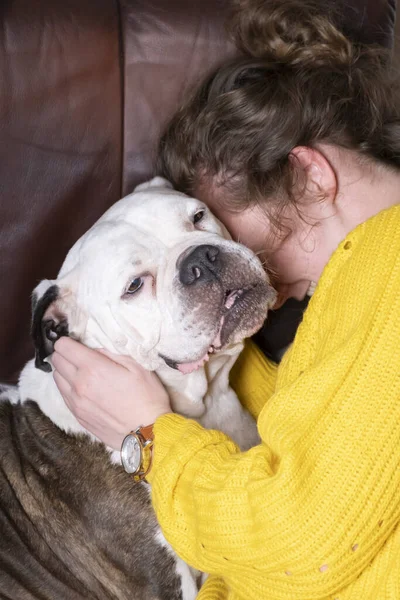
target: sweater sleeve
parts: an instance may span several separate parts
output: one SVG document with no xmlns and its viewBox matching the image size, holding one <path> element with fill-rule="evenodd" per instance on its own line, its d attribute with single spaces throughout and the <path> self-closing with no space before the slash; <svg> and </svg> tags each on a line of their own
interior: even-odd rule
<svg viewBox="0 0 400 600">
<path fill-rule="evenodd" d="M 197 597 L 202 600 L 226 600 L 228 592 L 226 585 L 222 578 L 216 576 L 212 576 L 207 578 L 205 582 L 201 588 L 201 594 Z"/>
<path fill-rule="evenodd" d="M 198 423 L 178 415 L 163 415 L 156 421 L 154 463 L 150 479 L 153 504 L 166 539 L 186 562 L 204 572 L 221 576 L 238 597 L 309 600 L 326 598 L 354 581 L 374 558 L 400 520 L 400 401 L 400 381 L 397 368 L 385 370 L 385 382 L 377 374 L 376 355 L 382 364 L 400 364 L 400 350 L 394 346 L 386 347 L 384 334 L 372 349 L 367 343 L 363 350 L 351 343 L 345 352 L 341 348 L 294 378 L 271 397 L 258 422 L 262 443 L 244 453 L 221 432 L 203 429 Z"/>
<path fill-rule="evenodd" d="M 260 349 L 251 340 L 247 340 L 245 347 L 235 364 L 231 372 L 230 379 L 231 386 L 235 391 L 241 403 L 250 413 L 257 420 L 262 409 L 274 392 L 276 384 L 278 369 L 278 365 L 265 357 Z"/>
</svg>

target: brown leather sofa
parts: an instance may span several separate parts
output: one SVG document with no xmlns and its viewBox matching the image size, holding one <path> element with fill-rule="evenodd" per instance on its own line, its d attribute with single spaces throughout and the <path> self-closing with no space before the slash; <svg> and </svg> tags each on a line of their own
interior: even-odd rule
<svg viewBox="0 0 400 600">
<path fill-rule="evenodd" d="M 230 2 L 223 0 L 2 0 L 0 7 L 0 279 L 0 380 L 13 382 L 25 361 L 33 354 L 30 339 L 30 293 L 40 279 L 54 277 L 69 247 L 109 206 L 152 174 L 158 136 L 167 119 L 180 103 L 188 89 L 197 83 L 205 72 L 235 53 L 224 33 L 223 22 Z M 343 28 L 356 39 L 392 46 L 396 0 L 340 0 L 343 5 Z M 268 353 L 285 344 L 292 334 L 300 310 L 291 306 L 284 313 L 274 317 L 259 339 Z"/>
</svg>

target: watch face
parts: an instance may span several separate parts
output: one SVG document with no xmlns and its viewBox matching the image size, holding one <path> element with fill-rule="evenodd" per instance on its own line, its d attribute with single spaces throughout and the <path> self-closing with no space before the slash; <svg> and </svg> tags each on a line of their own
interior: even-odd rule
<svg viewBox="0 0 400 600">
<path fill-rule="evenodd" d="M 138 471 L 141 464 L 141 447 L 137 439 L 134 435 L 130 434 L 131 435 L 126 436 L 123 442 L 121 450 L 121 458 L 123 466 L 128 473 L 135 473 Z"/>
</svg>

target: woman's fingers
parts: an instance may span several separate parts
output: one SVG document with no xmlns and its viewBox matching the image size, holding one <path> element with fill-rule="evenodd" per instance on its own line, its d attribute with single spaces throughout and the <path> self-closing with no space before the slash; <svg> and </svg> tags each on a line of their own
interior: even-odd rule
<svg viewBox="0 0 400 600">
<path fill-rule="evenodd" d="M 71 384 L 75 377 L 76 377 L 77 367 L 68 360 L 61 354 L 57 351 L 55 351 L 52 356 L 52 363 L 55 369 L 59 374 L 61 376 Z"/>
<path fill-rule="evenodd" d="M 78 370 L 87 367 L 92 367 L 98 369 L 103 366 L 106 367 L 107 361 L 103 358 L 110 359 L 115 363 L 124 367 L 132 371 L 138 366 L 135 360 L 128 356 L 118 355 L 101 348 L 97 349 L 89 349 L 79 342 L 67 337 L 62 337 L 55 343 L 55 351 L 53 355 L 53 363 L 56 369 L 60 371 L 67 379 L 74 375 L 71 366 Z M 55 359 L 58 365 L 62 364 L 59 369 L 56 365 Z"/>
<path fill-rule="evenodd" d="M 54 371 L 53 373 L 53 377 L 56 384 L 59 390 L 67 404 L 69 405 L 69 401 L 71 397 L 72 393 L 72 389 L 70 384 L 68 382 L 58 371 Z"/>
<path fill-rule="evenodd" d="M 140 368 L 138 364 L 135 360 L 128 356 L 124 355 L 117 355 L 113 353 L 101 348 L 96 350 L 114 362 L 126 368 L 131 371 L 135 370 L 135 367 L 138 371 Z"/>
<path fill-rule="evenodd" d="M 87 364 L 91 361 L 95 361 L 100 358 L 98 352 L 89 348 L 67 336 L 62 336 L 55 344 L 54 348 L 56 352 L 78 369 L 83 364 Z"/>
</svg>

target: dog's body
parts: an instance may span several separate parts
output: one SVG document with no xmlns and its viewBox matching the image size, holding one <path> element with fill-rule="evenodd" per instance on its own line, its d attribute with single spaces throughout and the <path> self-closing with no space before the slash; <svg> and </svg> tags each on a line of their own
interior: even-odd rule
<svg viewBox="0 0 400 600">
<path fill-rule="evenodd" d="M 111 453 L 84 430 L 66 406 L 55 385 L 47 359 L 58 336 L 69 333 L 90 347 L 103 347 L 111 351 L 132 356 L 147 369 L 155 370 L 169 391 L 173 410 L 199 421 L 206 427 L 223 430 L 245 450 L 259 441 L 254 421 L 241 406 L 229 384 L 229 372 L 241 349 L 242 339 L 259 327 L 274 296 L 258 261 L 249 251 L 226 239 L 226 233 L 212 216 L 201 230 L 189 225 L 188 216 L 206 210 L 199 202 L 172 191 L 163 180 L 157 179 L 116 205 L 71 249 L 56 282 L 41 282 L 34 296 L 33 335 L 36 347 L 36 360 L 28 363 L 21 375 L 18 390 L 0 388 L 0 597 L 18 600 L 109 599 L 190 600 L 196 597 L 197 588 L 193 572 L 171 551 L 160 532 L 150 502 L 147 484 L 135 484 L 119 465 L 119 452 Z M 154 224 L 169 220 L 167 226 L 154 237 Z M 118 288 L 115 275 L 128 282 Z M 96 279 L 96 264 L 103 268 Z M 107 282 L 107 265 L 113 279 Z M 150 231 L 155 239 L 149 245 Z M 147 227 L 140 220 L 152 221 Z"/>
<path fill-rule="evenodd" d="M 194 581 L 189 579 L 190 573 L 187 568 L 187 580 L 181 579 L 176 559 L 158 540 L 158 529 L 155 517 L 150 505 L 149 495 L 143 485 L 135 485 L 121 468 L 117 469 L 110 462 L 105 447 L 98 443 L 92 443 L 87 436 L 73 436 L 65 433 L 51 422 L 40 410 L 36 403 L 29 401 L 23 404 L 0 403 L 0 450 L 1 460 L 0 483 L 0 597 L 16 600 L 110 599 L 127 600 L 131 598 L 177 600 L 182 599 L 181 588 L 186 585 L 185 593 L 189 599 L 195 597 Z"/>
</svg>

